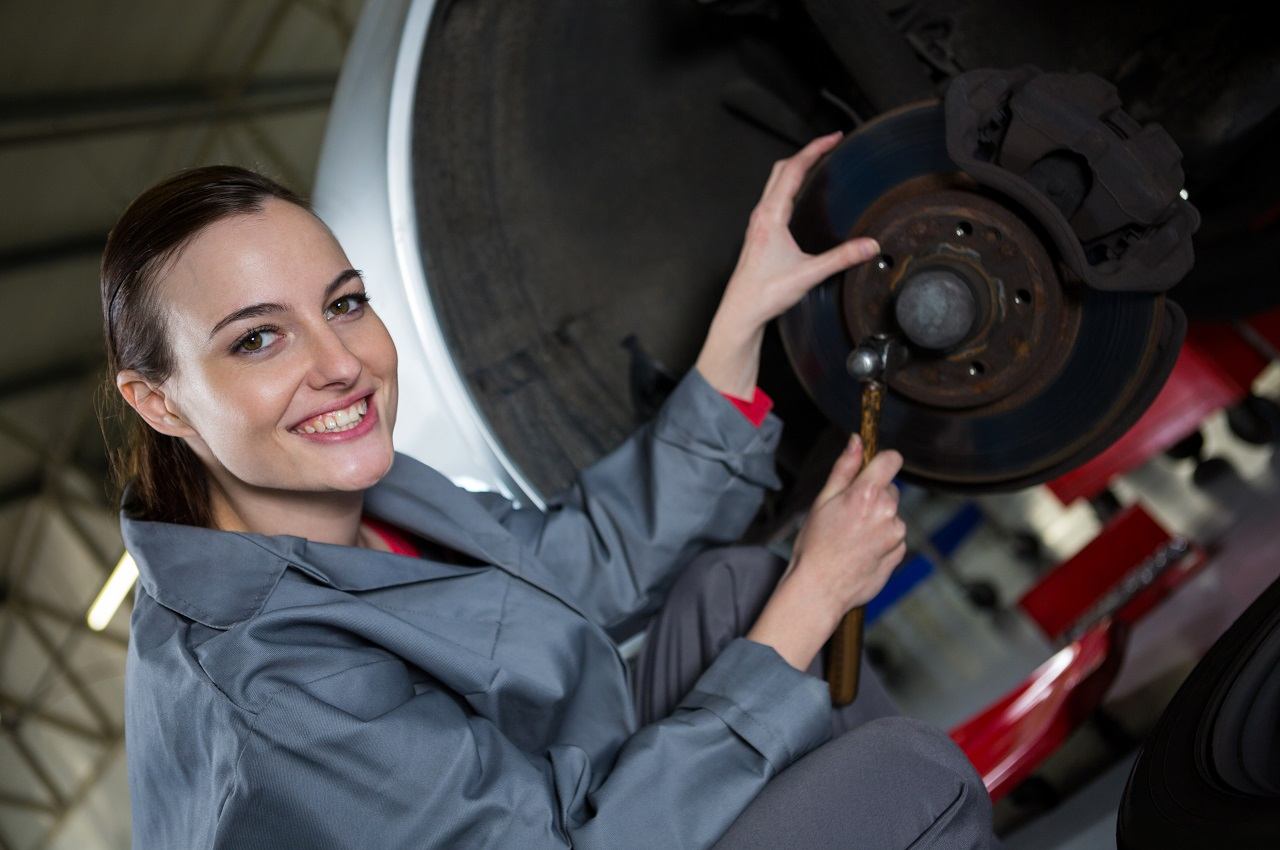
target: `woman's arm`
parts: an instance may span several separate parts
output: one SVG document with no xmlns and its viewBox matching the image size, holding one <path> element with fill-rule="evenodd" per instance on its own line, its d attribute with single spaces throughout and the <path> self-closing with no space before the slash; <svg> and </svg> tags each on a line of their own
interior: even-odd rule
<svg viewBox="0 0 1280 850">
<path fill-rule="evenodd" d="M 891 481 L 903 465 L 900 453 L 884 451 L 862 470 L 860 439 L 854 435 L 833 467 L 796 540 L 790 564 L 747 637 L 771 647 L 798 670 L 806 670 L 846 612 L 869 601 L 879 591 L 906 553 L 904 524 L 897 514 L 898 493 Z"/>
<path fill-rule="evenodd" d="M 740 638 L 728 646 L 669 717 L 640 729 L 613 752 L 592 754 L 567 742 L 536 752 L 521 748 L 491 721 L 470 711 L 465 697 L 430 682 L 421 688 L 397 687 L 398 660 L 363 665 L 306 685 L 283 687 L 256 716 L 221 805 L 214 847 L 247 850 L 288 847 L 363 847 L 396 850 L 447 848 L 626 850 L 709 848 L 774 775 L 830 736 L 829 702 L 824 684 L 791 668 L 770 649 Z"/>
<path fill-rule="evenodd" d="M 516 508 L 497 494 L 474 494 L 507 530 L 536 555 L 559 580 L 568 597 L 596 622 L 608 628 L 656 608 L 674 571 L 706 548 L 737 541 L 758 510 L 766 490 L 778 488 L 773 455 L 781 433 L 781 421 L 770 413 L 758 429 L 695 370 L 689 370 L 653 420 L 642 426 L 618 447 L 579 473 L 571 487 L 549 502 L 545 512 Z"/>
<path fill-rule="evenodd" d="M 742 398 L 751 398 L 759 370 L 759 360 L 765 325 L 800 301 L 814 285 L 877 255 L 880 248 L 873 238 L 857 238 L 838 245 L 819 255 L 808 255 L 799 248 L 788 227 L 795 196 L 812 166 L 839 142 L 841 134 L 836 133 L 816 139 L 792 157 L 776 162 L 758 204 L 751 214 L 739 258 L 725 290 L 695 366 L 715 389 Z"/>
<path fill-rule="evenodd" d="M 903 463 L 897 452 L 885 452 L 861 471 L 861 447 L 855 435 L 835 465 L 796 542 L 792 563 L 747 637 L 772 647 L 797 669 L 805 670 L 846 612 L 874 597 L 905 554 L 905 527 L 897 515 L 897 491 L 890 482 Z M 720 391 L 740 396 L 749 394 L 756 380 L 764 325 L 798 302 L 813 285 L 878 254 L 879 246 L 873 239 L 853 239 L 814 257 L 801 252 L 788 228 L 795 195 L 812 165 L 839 142 L 839 133 L 816 140 L 792 158 L 777 163 L 750 222 L 739 261 L 726 290 L 697 363 L 698 370 Z"/>
<path fill-rule="evenodd" d="M 528 546 L 564 581 L 577 602 L 602 625 L 612 626 L 655 607 L 674 569 L 707 547 L 737 540 L 760 507 L 765 489 L 780 486 L 773 468 L 773 453 L 780 436 L 781 421 L 769 414 L 757 430 L 721 393 L 751 400 L 759 369 L 760 346 L 766 324 L 795 304 L 814 285 L 878 253 L 874 239 L 854 239 L 815 257 L 801 252 L 787 227 L 795 194 L 812 165 L 839 141 L 839 133 L 813 141 L 794 156 L 776 163 L 749 223 L 742 250 L 694 369 L 685 376 L 653 422 L 641 428 L 618 448 L 580 473 L 574 485 L 550 503 L 546 513 L 515 509 L 495 495 L 479 497 L 508 529 Z"/>
</svg>

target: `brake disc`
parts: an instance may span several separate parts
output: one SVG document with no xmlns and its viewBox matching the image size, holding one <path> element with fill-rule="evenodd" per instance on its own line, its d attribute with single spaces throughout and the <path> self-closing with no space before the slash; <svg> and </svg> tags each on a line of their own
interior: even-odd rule
<svg viewBox="0 0 1280 850">
<path fill-rule="evenodd" d="M 943 106 L 929 101 L 886 113 L 847 138 L 813 170 L 797 197 L 791 228 L 803 250 L 817 253 L 855 236 L 873 236 L 881 243 L 882 257 L 821 283 L 780 320 L 781 337 L 795 373 L 826 417 L 849 433 L 857 427 L 861 390 L 844 366 L 855 345 L 879 333 L 895 338 L 880 426 L 880 444 L 904 454 L 904 472 L 922 483 L 956 489 L 1013 489 L 1049 480 L 1094 456 L 1127 430 L 1154 398 L 1170 372 L 1186 326 L 1181 311 L 1161 293 L 1105 291 L 1088 287 L 1057 255 L 1043 227 L 1019 203 L 963 173 L 948 154 Z"/>
</svg>

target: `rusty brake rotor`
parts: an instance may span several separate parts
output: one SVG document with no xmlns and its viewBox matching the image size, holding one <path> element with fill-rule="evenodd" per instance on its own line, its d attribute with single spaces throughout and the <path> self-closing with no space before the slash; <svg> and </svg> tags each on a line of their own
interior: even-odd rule
<svg viewBox="0 0 1280 850">
<path fill-rule="evenodd" d="M 902 451 L 907 474 L 925 483 L 961 489 L 1001 489 L 1027 486 L 1061 474 L 1105 448 L 1135 421 L 1165 381 L 1183 336 L 1182 314 L 1160 293 L 1101 291 L 1088 286 L 1059 258 L 1041 226 L 1019 203 L 961 172 L 947 153 L 944 111 L 938 103 L 921 103 L 886 114 L 845 139 L 811 174 L 796 200 L 791 228 L 805 251 L 818 252 L 854 236 L 869 235 L 880 241 L 882 257 L 821 284 L 779 321 L 782 337 L 796 375 L 829 419 L 849 432 L 857 425 L 859 386 L 845 373 L 845 359 L 858 343 L 881 333 L 896 339 L 880 427 L 881 445 Z"/>
</svg>

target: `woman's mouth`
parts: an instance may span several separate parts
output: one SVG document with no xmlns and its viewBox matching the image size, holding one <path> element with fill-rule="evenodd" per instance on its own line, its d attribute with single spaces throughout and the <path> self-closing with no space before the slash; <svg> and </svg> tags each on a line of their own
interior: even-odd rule
<svg viewBox="0 0 1280 850">
<path fill-rule="evenodd" d="M 377 420 L 376 408 L 370 402 L 372 395 L 362 398 L 345 408 L 320 415 L 289 429 L 290 433 L 306 438 L 324 442 L 339 441 L 356 437 L 368 432 Z"/>
</svg>

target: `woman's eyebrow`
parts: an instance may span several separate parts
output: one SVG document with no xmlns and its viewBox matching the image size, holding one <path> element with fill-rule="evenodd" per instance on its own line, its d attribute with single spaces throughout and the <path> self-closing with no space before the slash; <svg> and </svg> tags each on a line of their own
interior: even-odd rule
<svg viewBox="0 0 1280 850">
<path fill-rule="evenodd" d="M 210 341 L 222 329 L 233 322 L 247 318 L 254 318 L 273 313 L 282 312 L 286 310 L 285 306 L 272 302 L 265 302 L 244 307 L 232 312 L 215 324 L 209 335 Z M 323 299 L 327 300 L 342 284 L 353 277 L 361 277 L 361 273 L 357 269 L 344 269 L 325 289 Z"/>
</svg>

